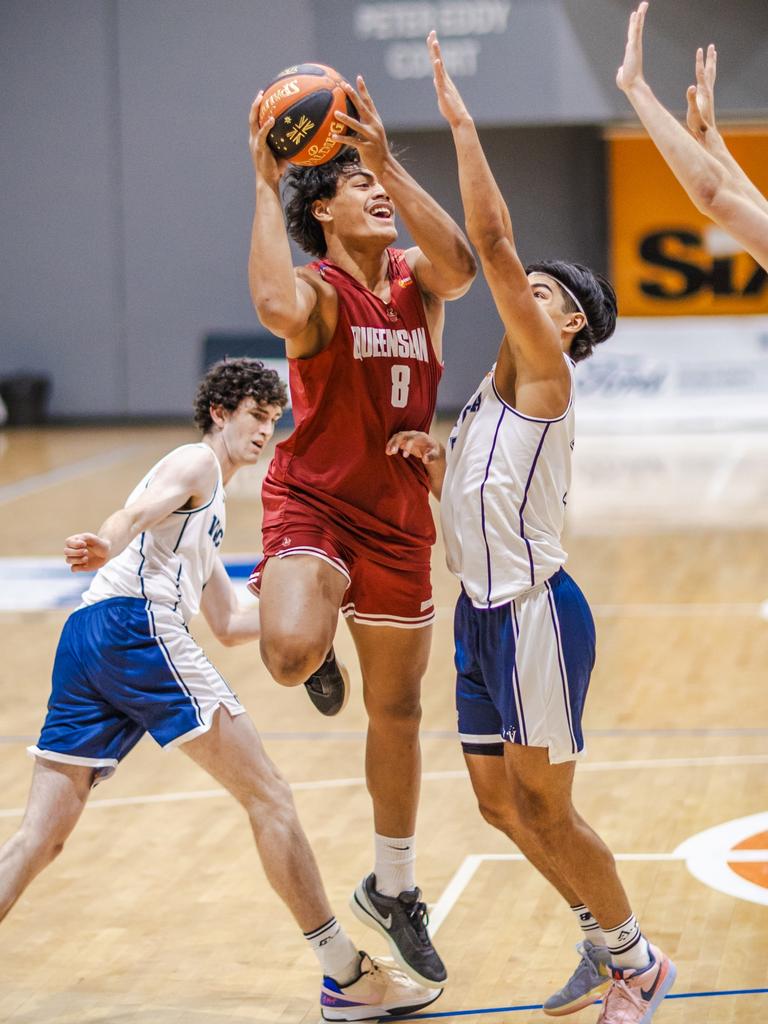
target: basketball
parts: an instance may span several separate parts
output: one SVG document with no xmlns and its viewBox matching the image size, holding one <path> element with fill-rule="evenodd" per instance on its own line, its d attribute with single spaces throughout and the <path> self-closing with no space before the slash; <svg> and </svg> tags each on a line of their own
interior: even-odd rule
<svg viewBox="0 0 768 1024">
<path fill-rule="evenodd" d="M 334 118 L 334 110 L 344 110 L 355 118 L 358 114 L 342 88 L 342 78 L 337 71 L 325 65 L 306 63 L 284 69 L 266 88 L 259 109 L 259 121 L 260 127 L 270 117 L 275 117 L 275 123 L 268 135 L 268 144 L 276 155 L 298 165 L 307 166 L 319 165 L 333 159 L 344 146 L 330 139 L 331 134 L 347 134 L 347 128 Z"/>
</svg>

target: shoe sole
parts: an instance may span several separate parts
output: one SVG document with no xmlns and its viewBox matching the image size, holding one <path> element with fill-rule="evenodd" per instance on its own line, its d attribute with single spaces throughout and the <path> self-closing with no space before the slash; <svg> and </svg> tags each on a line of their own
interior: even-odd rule
<svg viewBox="0 0 768 1024">
<path fill-rule="evenodd" d="M 393 957 L 403 971 L 413 980 L 424 986 L 431 988 L 445 986 L 448 978 L 438 979 L 429 978 L 419 972 L 406 961 L 393 939 L 391 934 L 372 914 L 365 894 L 355 889 L 349 901 L 349 905 L 352 911 L 359 921 L 384 937 L 388 943 Z"/>
<path fill-rule="evenodd" d="M 443 992 L 441 988 L 437 994 L 428 1000 L 418 1002 L 409 1006 L 386 1009 L 379 1007 L 371 1014 L 372 1007 L 362 1007 L 357 1011 L 349 1009 L 337 1011 L 340 1015 L 328 1015 L 324 1007 L 321 1007 L 321 1016 L 324 1021 L 349 1022 L 393 1018 L 416 1013 L 435 1002 Z"/>
<path fill-rule="evenodd" d="M 336 714 L 340 714 L 346 707 L 348 703 L 350 695 L 351 687 L 349 671 L 344 664 L 337 657 L 336 660 L 337 666 L 344 681 L 344 697 L 341 705 Z"/>
<path fill-rule="evenodd" d="M 668 992 L 676 980 L 677 970 L 674 964 L 670 959 L 668 973 L 664 980 L 655 992 L 646 1012 L 638 1024 L 650 1024 L 651 1019 Z"/>
<path fill-rule="evenodd" d="M 349 700 L 351 688 L 349 672 L 343 662 L 336 656 L 336 663 L 340 673 L 344 682 L 344 693 L 342 703 L 336 710 L 331 713 L 326 712 L 315 703 L 310 691 L 307 691 L 310 700 L 316 710 L 325 717 L 334 717 L 343 712 L 347 705 Z"/>
<path fill-rule="evenodd" d="M 610 978 L 607 978 L 604 983 L 594 988 L 577 999 L 560 1007 L 552 1008 L 542 1007 L 544 1013 L 550 1016 L 562 1016 L 571 1014 L 577 1012 L 582 1009 L 599 1001 L 607 990 L 610 988 L 612 982 Z"/>
</svg>

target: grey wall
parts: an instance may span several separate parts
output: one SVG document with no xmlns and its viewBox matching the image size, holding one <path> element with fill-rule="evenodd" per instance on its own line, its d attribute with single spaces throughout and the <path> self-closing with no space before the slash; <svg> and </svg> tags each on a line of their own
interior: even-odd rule
<svg viewBox="0 0 768 1024">
<path fill-rule="evenodd" d="M 110 412 L 126 409 L 118 372 L 122 351 L 116 284 L 122 252 L 115 221 L 120 198 L 116 188 L 113 109 L 115 64 L 112 48 L 111 8 L 97 0 L 53 4 L 23 0 L 8 0 L 0 6 L 0 135 L 2 142 L 0 185 L 0 372 L 30 368 L 54 375 L 57 407 L 68 411 Z"/>
<path fill-rule="evenodd" d="M 256 327 L 247 288 L 246 264 L 253 189 L 247 142 L 248 109 L 260 85 L 301 52 L 313 50 L 313 13 L 304 0 L 283 0 L 278 4 L 246 0 L 5 0 L 0 5 L 0 134 L 3 140 L 0 185 L 0 375 L 23 370 L 45 371 L 54 378 L 52 413 L 75 416 L 103 415 L 186 414 L 200 368 L 201 335 L 212 327 Z"/>
<path fill-rule="evenodd" d="M 407 146 L 410 169 L 458 216 L 454 160 L 447 132 L 414 130 L 436 124 L 432 85 L 421 79 L 393 83 L 382 70 L 383 41 L 354 42 L 352 9 L 400 13 L 407 7 L 473 17 L 489 2 L 509 9 L 504 35 L 480 37 L 480 72 L 462 81 L 480 121 L 498 126 L 483 132 L 484 143 L 510 203 L 524 255 L 557 253 L 602 266 L 605 256 L 602 158 L 597 130 L 574 123 L 599 123 L 630 112 L 611 83 L 623 49 L 628 2 L 611 0 L 444 0 L 439 4 L 351 0 L 68 0 L 0 0 L 0 238 L 0 375 L 23 370 L 45 371 L 54 378 L 53 413 L 65 416 L 186 415 L 200 366 L 202 335 L 210 329 L 256 329 L 247 290 L 246 263 L 253 188 L 247 145 L 247 112 L 255 91 L 281 67 L 303 59 L 322 59 L 352 73 L 362 67 L 397 141 Z M 768 5 L 764 0 L 655 0 L 649 25 L 649 73 L 666 101 L 681 101 L 694 45 L 716 36 L 721 52 L 719 91 L 721 110 L 768 114 Z M 440 404 L 455 408 L 493 354 L 499 325 L 483 283 L 478 281 L 469 296 L 449 310 L 446 345 L 448 367 Z"/>
<path fill-rule="evenodd" d="M 623 54 L 628 16 L 639 0 L 397 0 L 314 0 L 319 46 L 327 61 L 351 78 L 362 71 L 386 122 L 396 128 L 439 124 L 424 38 L 431 28 L 438 29 L 447 67 L 456 79 L 478 124 L 595 123 L 629 115 L 630 108 L 615 86 L 615 75 Z M 692 80 L 695 47 L 716 41 L 719 49 L 718 92 L 720 111 L 768 111 L 768 4 L 763 0 L 653 0 L 646 24 L 646 63 L 648 78 L 664 102 L 684 107 L 684 89 Z"/>
</svg>

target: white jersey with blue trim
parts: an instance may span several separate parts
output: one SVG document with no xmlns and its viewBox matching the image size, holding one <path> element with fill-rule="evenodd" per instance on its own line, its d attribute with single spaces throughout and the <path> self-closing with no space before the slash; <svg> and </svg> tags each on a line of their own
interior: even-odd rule
<svg viewBox="0 0 768 1024">
<path fill-rule="evenodd" d="M 565 355 L 571 376 L 571 397 L 564 415 L 552 420 L 527 417 L 502 400 L 495 386 L 494 369 L 487 375 L 462 412 L 450 436 L 446 453 L 447 465 L 441 500 L 441 519 L 449 569 L 458 577 L 474 606 L 485 609 L 505 604 L 551 577 L 567 560 L 560 540 L 571 477 L 571 459 L 574 440 L 573 362 Z"/>
<path fill-rule="evenodd" d="M 220 464 L 214 453 L 206 444 L 182 446 L 169 453 L 150 470 L 128 497 L 127 507 L 138 498 L 167 459 L 185 448 L 200 447 L 209 452 L 216 466 L 217 481 L 208 502 L 194 509 L 175 511 L 154 527 L 139 534 L 122 552 L 100 569 L 82 599 L 87 606 L 113 597 L 136 597 L 167 606 L 178 612 L 186 623 L 199 611 L 202 589 L 212 573 L 225 528 L 225 498 Z"/>
</svg>

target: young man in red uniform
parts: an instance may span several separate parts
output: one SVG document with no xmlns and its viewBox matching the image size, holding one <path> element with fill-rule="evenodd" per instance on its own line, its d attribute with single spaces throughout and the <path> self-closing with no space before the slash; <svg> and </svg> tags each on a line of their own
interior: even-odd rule
<svg viewBox="0 0 768 1024">
<path fill-rule="evenodd" d="M 346 702 L 346 683 L 333 657 L 332 644 L 340 610 L 347 619 L 360 660 L 369 723 L 365 771 L 374 809 L 376 858 L 374 872 L 360 883 L 351 900 L 356 916 L 385 935 L 400 965 L 414 978 L 430 985 L 443 982 L 447 973 L 426 932 L 426 909 L 415 883 L 414 835 L 420 773 L 420 683 L 427 665 L 434 614 L 430 578 L 430 550 L 435 538 L 425 467 L 416 460 L 390 460 L 385 451 L 387 440 L 399 430 L 432 422 L 440 373 L 445 300 L 458 298 L 468 290 L 477 268 L 467 241 L 459 227 L 392 157 L 381 120 L 361 77 L 357 91 L 347 88 L 360 120 L 337 113 L 338 120 L 357 133 L 339 159 L 316 168 L 293 168 L 288 178 L 293 190 L 285 211 L 292 237 L 318 260 L 294 269 L 279 191 L 286 163 L 276 158 L 265 142 L 273 120 L 258 128 L 259 95 L 252 108 L 250 143 L 256 178 L 256 205 L 249 261 L 250 292 L 262 324 L 286 340 L 296 430 L 277 450 L 264 485 L 263 558 L 253 572 L 252 585 L 260 594 L 262 656 L 276 681 L 289 686 L 306 683 L 311 699 L 324 714 L 336 714 Z M 395 206 L 417 244 L 405 251 L 389 248 L 396 239 Z"/>
</svg>

